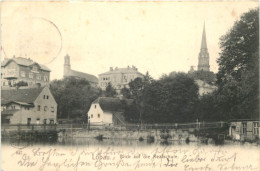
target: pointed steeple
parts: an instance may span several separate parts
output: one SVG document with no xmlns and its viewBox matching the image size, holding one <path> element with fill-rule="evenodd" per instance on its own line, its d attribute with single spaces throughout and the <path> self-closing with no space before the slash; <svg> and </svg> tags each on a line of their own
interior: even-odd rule
<svg viewBox="0 0 260 171">
<path fill-rule="evenodd" d="M 206 36 L 205 25 L 205 21 L 204 23 L 202 36 L 201 47 L 198 60 L 198 68 L 199 72 L 201 70 L 206 71 L 210 71 L 209 59 L 209 55 L 207 47 Z"/>
<path fill-rule="evenodd" d="M 201 49 L 207 49 L 206 35 L 205 28 L 205 20 L 204 22 L 203 32 L 202 36 Z"/>
</svg>

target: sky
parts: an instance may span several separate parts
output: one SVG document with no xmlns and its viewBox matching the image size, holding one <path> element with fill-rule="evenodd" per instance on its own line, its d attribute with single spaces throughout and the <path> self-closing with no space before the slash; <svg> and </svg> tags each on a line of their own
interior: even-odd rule
<svg viewBox="0 0 260 171">
<path fill-rule="evenodd" d="M 117 67 L 121 68 L 133 65 L 137 67 L 140 72 L 145 74 L 147 70 L 153 78 L 157 79 L 164 74 L 168 74 L 173 71 L 180 72 L 188 72 L 192 65 L 197 67 L 203 28 L 203 24 L 205 21 L 207 44 L 210 57 L 210 70 L 216 73 L 218 70 L 217 60 L 219 57 L 219 38 L 227 33 L 242 14 L 258 6 L 258 1 L 208 2 L 90 2 L 82 1 L 60 2 L 2 2 L 1 7 L 1 62 L 6 58 L 12 58 L 13 56 L 29 58 L 39 63 L 44 64 L 51 69 L 51 80 L 56 79 L 61 79 L 63 76 L 64 55 L 69 54 L 71 62 L 71 69 L 95 75 L 108 71 L 110 67 Z"/>
</svg>

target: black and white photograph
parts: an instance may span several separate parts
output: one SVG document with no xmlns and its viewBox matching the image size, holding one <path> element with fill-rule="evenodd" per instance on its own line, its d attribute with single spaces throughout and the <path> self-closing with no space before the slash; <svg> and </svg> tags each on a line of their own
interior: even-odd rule
<svg viewBox="0 0 260 171">
<path fill-rule="evenodd" d="M 260 171 L 260 140 L 259 83 L 259 4 L 257 0 L 204 1 L 200 0 L 194 1 L 177 0 L 167 1 L 103 1 L 97 0 L 37 1 L 1 0 L 1 7 L 1 167 L 1 171 L 84 171 L 88 170 L 139 171 L 173 171 Z"/>
</svg>

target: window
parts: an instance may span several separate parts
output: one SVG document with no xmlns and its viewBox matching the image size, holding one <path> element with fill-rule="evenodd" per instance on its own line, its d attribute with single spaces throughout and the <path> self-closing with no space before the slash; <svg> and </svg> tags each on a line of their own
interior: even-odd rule
<svg viewBox="0 0 260 171">
<path fill-rule="evenodd" d="M 37 80 L 41 80 L 41 75 L 37 75 L 36 78 Z"/>
<path fill-rule="evenodd" d="M 33 79 L 33 73 L 29 73 L 29 78 Z"/>
<path fill-rule="evenodd" d="M 247 126 L 246 123 L 242 123 L 242 133 L 245 134 L 246 134 L 247 130 Z"/>
<path fill-rule="evenodd" d="M 44 106 L 44 111 L 47 111 L 47 106 Z"/>
<path fill-rule="evenodd" d="M 258 122 L 254 122 L 253 125 L 253 133 L 254 135 L 258 135 L 259 133 L 259 123 Z"/>
<path fill-rule="evenodd" d="M 45 100 L 45 95 L 43 97 Z"/>
<path fill-rule="evenodd" d="M 38 69 L 38 68 L 35 64 L 32 69 L 32 71 L 36 71 L 37 73 Z"/>
<path fill-rule="evenodd" d="M 37 118 L 36 123 L 36 124 L 40 124 L 40 118 Z"/>
<path fill-rule="evenodd" d="M 96 110 L 96 105 L 94 106 L 95 108 Z"/>
<path fill-rule="evenodd" d="M 11 108 L 13 110 L 15 110 L 15 105 L 12 105 Z"/>
<path fill-rule="evenodd" d="M 54 124 L 54 120 L 50 119 L 50 124 Z"/>
<path fill-rule="evenodd" d="M 44 76 L 44 81 L 48 81 L 48 76 Z"/>
<path fill-rule="evenodd" d="M 21 71 L 21 77 L 25 77 L 25 72 L 23 71 Z"/>
<path fill-rule="evenodd" d="M 47 94 L 46 98 L 48 99 L 49 97 Z"/>
<path fill-rule="evenodd" d="M 30 125 L 31 123 L 31 118 L 27 118 L 27 125 Z"/>
<path fill-rule="evenodd" d="M 93 114 L 91 114 L 91 118 L 93 118 Z"/>
<path fill-rule="evenodd" d="M 40 111 L 41 106 L 39 104 L 37 108 L 38 108 L 38 111 Z"/>
<path fill-rule="evenodd" d="M 98 118 L 100 118 L 100 114 L 98 114 Z"/>
<path fill-rule="evenodd" d="M 236 132 L 240 133 L 240 126 L 236 126 Z"/>
<path fill-rule="evenodd" d="M 54 107 L 51 107 L 51 112 L 54 112 Z"/>
<path fill-rule="evenodd" d="M 29 107 L 24 107 L 25 110 L 29 110 Z"/>
<path fill-rule="evenodd" d="M 43 122 L 43 124 L 47 124 L 47 119 L 44 119 Z"/>
</svg>

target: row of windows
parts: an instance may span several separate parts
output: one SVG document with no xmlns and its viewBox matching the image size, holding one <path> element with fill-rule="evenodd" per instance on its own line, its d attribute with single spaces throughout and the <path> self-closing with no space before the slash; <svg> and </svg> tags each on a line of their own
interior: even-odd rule
<svg viewBox="0 0 260 171">
<path fill-rule="evenodd" d="M 254 135 L 258 135 L 259 133 L 259 126 L 258 122 L 253 122 L 253 133 Z M 242 134 L 246 134 L 247 132 L 247 123 L 242 123 Z M 237 133 L 238 132 L 240 132 L 240 128 L 238 125 L 236 128 Z"/>
<path fill-rule="evenodd" d="M 123 78 L 125 80 L 129 79 L 133 80 L 135 77 L 135 75 L 124 75 Z M 111 77 L 101 77 L 101 80 L 105 81 L 108 80 L 109 82 L 110 78 Z M 114 79 L 115 81 L 115 78 Z M 112 80 L 112 79 L 111 78 L 111 80 Z"/>
<path fill-rule="evenodd" d="M 25 71 L 21 71 L 20 75 L 22 76 L 20 77 L 26 77 L 26 75 Z M 37 80 L 41 80 L 42 78 L 42 76 L 39 74 L 37 74 L 36 77 Z M 44 81 L 48 81 L 49 80 L 48 76 L 44 75 L 46 76 L 43 76 L 43 79 Z M 34 78 L 34 74 L 33 73 L 29 73 L 29 78 L 32 79 Z"/>
<path fill-rule="evenodd" d="M 38 112 L 39 111 L 41 111 L 41 106 L 39 104 L 37 107 Z M 46 111 L 48 111 L 48 107 L 46 106 L 44 106 L 43 110 Z M 52 112 L 54 112 L 54 107 L 51 107 L 50 110 Z"/>
<path fill-rule="evenodd" d="M 49 99 L 49 96 L 47 95 L 43 95 L 43 99 Z"/>
<path fill-rule="evenodd" d="M 93 118 L 93 114 L 90 114 L 92 115 L 88 118 L 90 119 L 90 117 Z M 100 114 L 98 114 L 97 117 L 100 118 Z"/>
<path fill-rule="evenodd" d="M 31 123 L 31 118 L 27 118 L 27 125 L 30 125 Z M 40 124 L 40 118 L 37 118 L 36 120 L 36 124 Z M 43 119 L 42 124 L 47 124 L 47 119 Z M 49 122 L 49 124 L 54 124 L 54 120 L 52 119 L 50 119 Z"/>
</svg>

